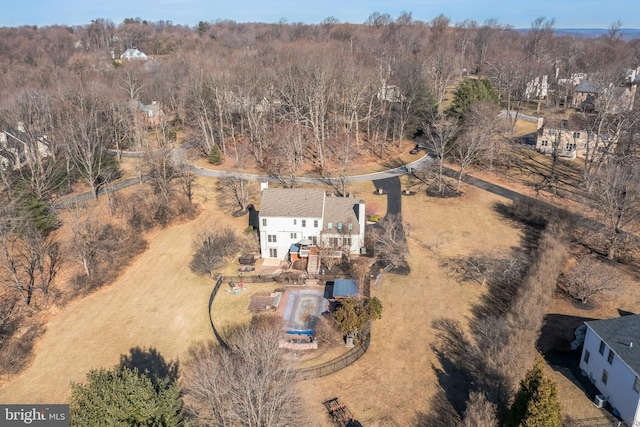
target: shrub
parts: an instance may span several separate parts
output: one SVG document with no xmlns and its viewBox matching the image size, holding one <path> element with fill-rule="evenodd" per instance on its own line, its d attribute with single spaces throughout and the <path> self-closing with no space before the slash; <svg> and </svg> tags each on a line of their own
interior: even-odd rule
<svg viewBox="0 0 640 427">
<path fill-rule="evenodd" d="M 220 148 L 216 145 L 214 145 L 209 152 L 208 157 L 208 161 L 210 164 L 217 165 L 221 165 L 222 163 L 222 154 Z"/>
</svg>

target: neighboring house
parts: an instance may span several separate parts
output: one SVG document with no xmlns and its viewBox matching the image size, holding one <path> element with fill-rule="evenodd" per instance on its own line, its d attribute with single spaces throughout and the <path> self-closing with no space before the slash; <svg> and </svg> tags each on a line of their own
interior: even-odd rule
<svg viewBox="0 0 640 427">
<path fill-rule="evenodd" d="M 333 249 L 334 256 L 359 254 L 364 245 L 365 217 L 365 202 L 352 197 L 338 197 L 326 194 L 323 189 L 312 189 L 296 188 L 292 189 L 270 188 L 263 182 L 262 197 L 259 214 L 259 232 L 262 258 L 286 259 L 293 245 L 297 257 L 303 258 L 309 255 L 310 248 Z"/>
<path fill-rule="evenodd" d="M 596 136 L 587 130 L 590 129 L 588 121 L 590 116 L 584 117 L 579 114 L 572 114 L 566 119 L 539 119 L 538 126 L 538 130 L 536 134 L 536 150 L 547 155 L 553 154 L 554 144 L 557 144 L 558 155 L 572 160 L 578 157 L 585 157 L 588 149 L 591 154 L 595 150 L 599 150 L 606 146 L 617 143 L 617 141 L 610 142 L 606 136 L 602 135 L 596 140 Z"/>
<path fill-rule="evenodd" d="M 587 74 L 585 73 L 573 73 L 567 78 L 561 78 L 557 80 L 558 85 L 564 86 L 565 85 L 569 85 L 576 86 L 580 84 L 581 82 L 587 78 Z"/>
<path fill-rule="evenodd" d="M 383 79 L 382 84 L 378 91 L 377 95 L 377 99 L 383 101 L 394 103 L 400 102 L 403 98 L 402 93 L 399 87 L 395 85 L 391 85 L 387 84 L 387 81 Z"/>
<path fill-rule="evenodd" d="M 619 415 L 629 427 L 640 427 L 640 315 L 630 315 L 617 318 L 585 322 L 587 329 L 580 362 L 580 367 L 604 398 Z"/>
<path fill-rule="evenodd" d="M 542 77 L 536 77 L 532 80 L 528 82 L 525 91 L 525 95 L 527 99 L 538 98 L 546 98 L 548 94 L 548 88 L 549 88 L 547 75 L 543 75 Z"/>
<path fill-rule="evenodd" d="M 637 85 L 634 78 L 634 83 L 621 86 L 617 86 L 600 82 L 595 82 L 591 80 L 583 80 L 574 90 L 571 106 L 577 109 L 588 111 L 597 111 L 605 103 L 610 113 L 618 114 L 623 112 L 630 111 L 633 107 Z M 599 103 L 598 98 L 602 98 Z"/>
<path fill-rule="evenodd" d="M 154 101 L 150 104 L 146 105 L 139 101 L 132 103 L 132 110 L 137 111 L 144 119 L 145 123 L 149 126 L 157 126 L 165 116 L 158 102 Z"/>
<path fill-rule="evenodd" d="M 129 48 L 131 49 L 127 49 L 124 53 L 120 55 L 120 59 L 123 60 L 142 60 L 146 61 L 148 59 L 146 54 L 145 54 L 136 48 Z"/>
<path fill-rule="evenodd" d="M 0 131 L 0 168 L 6 170 L 17 170 L 21 168 L 26 164 L 30 162 L 35 162 L 37 156 L 41 158 L 49 156 L 51 153 L 50 145 L 46 135 L 38 137 L 35 145 L 28 143 L 28 137 L 25 133 L 20 123 L 17 130 L 10 130 Z"/>
</svg>

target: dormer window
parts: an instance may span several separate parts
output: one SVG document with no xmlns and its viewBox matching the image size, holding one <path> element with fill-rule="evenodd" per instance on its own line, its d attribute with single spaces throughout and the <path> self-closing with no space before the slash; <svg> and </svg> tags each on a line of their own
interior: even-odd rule
<svg viewBox="0 0 640 427">
<path fill-rule="evenodd" d="M 343 226 L 343 223 L 342 222 L 338 222 L 337 224 L 337 228 L 338 230 L 342 230 Z"/>
<path fill-rule="evenodd" d="M 330 230 L 331 230 L 333 226 L 332 222 L 328 222 L 327 225 L 327 229 Z"/>
</svg>

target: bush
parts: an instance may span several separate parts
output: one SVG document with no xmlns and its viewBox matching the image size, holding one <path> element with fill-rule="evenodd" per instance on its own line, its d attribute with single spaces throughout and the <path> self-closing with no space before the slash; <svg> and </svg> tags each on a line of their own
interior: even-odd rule
<svg viewBox="0 0 640 427">
<path fill-rule="evenodd" d="M 217 165 L 221 165 L 222 163 L 222 154 L 220 148 L 216 145 L 214 145 L 209 152 L 208 157 L 208 161 L 210 164 Z"/>
<path fill-rule="evenodd" d="M 378 214 L 374 214 L 374 215 L 369 216 L 368 220 L 372 222 L 378 222 L 381 218 L 382 217 Z"/>
</svg>

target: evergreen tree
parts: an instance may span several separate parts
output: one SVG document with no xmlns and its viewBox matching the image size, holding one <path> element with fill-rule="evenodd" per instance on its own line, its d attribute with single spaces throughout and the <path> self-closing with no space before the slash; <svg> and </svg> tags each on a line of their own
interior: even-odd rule
<svg viewBox="0 0 640 427">
<path fill-rule="evenodd" d="M 340 302 L 340 306 L 334 313 L 334 318 L 342 332 L 346 334 L 353 333 L 357 333 L 361 332 L 367 322 L 376 319 L 381 319 L 382 311 L 382 303 L 377 297 L 373 297 L 362 300 L 357 298 L 345 298 Z"/>
<path fill-rule="evenodd" d="M 213 145 L 210 151 L 209 150 L 208 161 L 209 163 L 214 165 L 218 165 L 222 164 L 222 154 L 220 149 L 217 145 Z"/>
<path fill-rule="evenodd" d="M 70 402 L 70 412 L 72 425 L 85 426 L 174 426 L 181 425 L 182 401 L 177 383 L 159 380 L 156 386 L 149 376 L 139 373 L 137 369 L 122 368 L 91 370 L 87 375 L 87 384 L 72 383 L 72 392 Z"/>
<path fill-rule="evenodd" d="M 560 427 L 562 424 L 560 410 L 560 405 L 558 399 L 556 385 L 554 381 L 544 375 L 544 360 L 539 355 L 535 361 L 532 369 L 528 371 L 525 377 L 520 384 L 520 388 L 517 393 L 514 401 L 512 405 L 505 424 L 508 427 Z"/>
<path fill-rule="evenodd" d="M 465 79 L 456 89 L 452 103 L 447 112 L 449 115 L 460 118 L 463 117 L 467 109 L 473 102 L 482 101 L 495 104 L 499 104 L 499 97 L 498 93 L 489 79 Z"/>
</svg>

